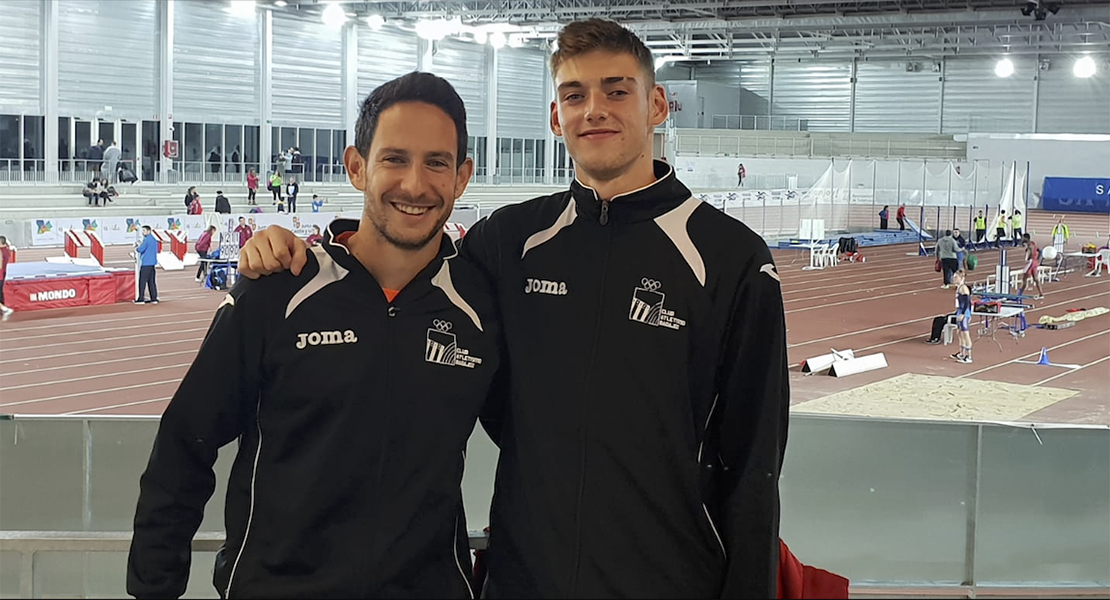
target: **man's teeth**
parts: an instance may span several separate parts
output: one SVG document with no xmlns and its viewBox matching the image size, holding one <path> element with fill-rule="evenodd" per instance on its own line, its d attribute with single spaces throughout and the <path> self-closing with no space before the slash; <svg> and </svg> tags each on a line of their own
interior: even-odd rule
<svg viewBox="0 0 1110 600">
<path fill-rule="evenodd" d="M 427 207 L 418 207 L 406 205 L 396 204 L 394 206 L 400 211 L 407 214 L 414 215 L 418 216 L 423 214 L 430 209 Z"/>
</svg>

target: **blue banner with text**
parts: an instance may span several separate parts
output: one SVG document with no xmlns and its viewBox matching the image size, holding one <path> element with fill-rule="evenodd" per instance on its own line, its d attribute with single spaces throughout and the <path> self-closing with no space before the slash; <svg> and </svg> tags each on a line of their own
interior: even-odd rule
<svg viewBox="0 0 1110 600">
<path fill-rule="evenodd" d="M 1089 178 L 1045 177 L 1043 186 L 1042 203 L 1041 209 L 1049 211 L 1066 211 L 1104 213 L 1110 213 L 1110 178 Z"/>
</svg>

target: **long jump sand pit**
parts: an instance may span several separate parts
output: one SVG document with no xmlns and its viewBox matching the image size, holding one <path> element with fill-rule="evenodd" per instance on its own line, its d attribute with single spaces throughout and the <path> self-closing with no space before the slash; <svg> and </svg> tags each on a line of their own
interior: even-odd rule
<svg viewBox="0 0 1110 600">
<path fill-rule="evenodd" d="M 912 374 L 903 374 L 891 378 L 796 405 L 791 410 L 802 413 L 836 414 L 877 417 L 962 420 L 971 421 L 1016 421 L 1029 414 L 1073 396 L 1079 392 L 1066 389 L 1021 385 L 1002 382 Z"/>
</svg>

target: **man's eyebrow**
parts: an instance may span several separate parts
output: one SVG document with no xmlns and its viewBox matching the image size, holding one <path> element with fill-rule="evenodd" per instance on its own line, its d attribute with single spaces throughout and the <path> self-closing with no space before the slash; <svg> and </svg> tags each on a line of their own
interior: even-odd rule
<svg viewBox="0 0 1110 600">
<path fill-rule="evenodd" d="M 610 85 L 614 84 L 619 83 L 626 80 L 634 84 L 636 81 L 634 77 L 615 76 L 613 77 L 607 77 L 602 79 L 603 85 Z"/>
<path fill-rule="evenodd" d="M 564 82 L 558 85 L 558 89 L 562 90 L 572 88 L 582 88 L 583 84 L 579 81 L 575 80 L 576 81 L 572 81 Z"/>
<path fill-rule="evenodd" d="M 378 154 L 395 154 L 407 157 L 412 154 L 409 150 L 401 148 L 389 147 L 379 149 Z M 435 158 L 454 159 L 454 154 L 449 151 L 433 151 L 426 154 L 427 157 Z"/>
</svg>

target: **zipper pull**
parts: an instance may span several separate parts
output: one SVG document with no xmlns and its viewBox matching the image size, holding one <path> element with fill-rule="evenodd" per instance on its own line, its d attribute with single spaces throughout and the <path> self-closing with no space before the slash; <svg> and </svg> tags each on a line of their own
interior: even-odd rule
<svg viewBox="0 0 1110 600">
<path fill-rule="evenodd" d="M 605 226 L 608 222 L 609 201 L 605 200 L 601 200 L 601 211 L 600 215 L 599 220 L 600 225 Z"/>
</svg>

